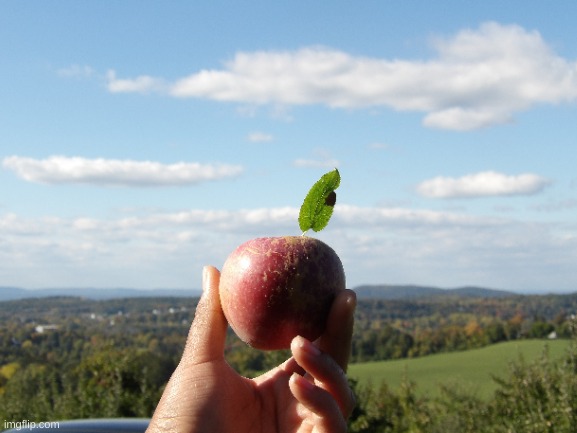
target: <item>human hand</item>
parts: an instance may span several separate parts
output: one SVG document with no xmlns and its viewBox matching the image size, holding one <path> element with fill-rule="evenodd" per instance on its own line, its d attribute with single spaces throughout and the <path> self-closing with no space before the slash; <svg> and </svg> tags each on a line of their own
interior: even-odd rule
<svg viewBox="0 0 577 433">
<path fill-rule="evenodd" d="M 181 361 L 169 381 L 154 414 L 147 432 L 227 433 L 270 432 L 324 432 L 337 433 L 346 431 L 346 420 L 354 408 L 354 398 L 345 374 L 350 352 L 356 296 L 351 290 L 345 290 L 336 297 L 330 312 L 325 333 L 314 344 L 302 337 L 294 337 L 291 346 L 292 357 L 277 367 L 254 379 L 243 378 L 227 364 L 224 355 L 225 338 L 228 324 L 221 308 L 218 290 L 220 274 L 215 267 L 205 267 L 203 271 L 203 293 L 197 307 Z"/>
</svg>

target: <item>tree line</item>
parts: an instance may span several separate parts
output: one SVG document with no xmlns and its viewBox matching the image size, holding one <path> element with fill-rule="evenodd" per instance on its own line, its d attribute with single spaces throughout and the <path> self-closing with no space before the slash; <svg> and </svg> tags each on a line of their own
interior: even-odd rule
<svg viewBox="0 0 577 433">
<path fill-rule="evenodd" d="M 165 384 L 179 361 L 197 300 L 171 299 L 138 299 L 99 301 L 71 298 L 0 302 L 0 418 L 40 421 L 80 418 L 150 416 L 159 399 Z M 574 332 L 574 313 L 577 309 L 577 297 L 561 295 L 504 299 L 465 298 L 404 301 L 358 300 L 352 350 L 352 361 L 396 359 L 471 348 L 511 339 L 548 337 L 554 331 L 558 338 L 570 338 Z M 565 409 L 569 403 L 577 407 L 576 363 L 577 351 L 573 350 L 562 363 L 555 363 L 545 356 L 538 365 L 517 364 L 512 367 L 508 378 L 502 379 L 491 403 L 484 402 L 463 390 L 446 387 L 440 398 L 428 399 L 416 396 L 415 385 L 407 382 L 396 392 L 384 383 L 374 388 L 351 382 L 359 401 L 349 424 L 351 432 L 518 431 L 576 431 L 557 428 L 563 423 L 574 426 L 573 412 Z M 225 354 L 228 362 L 243 375 L 254 376 L 284 361 L 289 355 L 288 351 L 266 352 L 252 350 L 229 332 Z M 501 429 L 506 417 L 532 422 L 541 429 Z M 547 422 L 554 422 L 555 429 L 544 429 Z M 537 412 L 542 418 L 528 421 Z M 482 422 L 486 430 L 479 429 Z"/>
</svg>

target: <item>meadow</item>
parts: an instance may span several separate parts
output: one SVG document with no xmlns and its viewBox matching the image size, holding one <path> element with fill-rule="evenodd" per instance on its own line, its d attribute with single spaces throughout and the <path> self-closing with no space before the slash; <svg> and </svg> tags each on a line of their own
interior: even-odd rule
<svg viewBox="0 0 577 433">
<path fill-rule="evenodd" d="M 351 364 L 348 373 L 351 378 L 358 379 L 361 384 L 370 383 L 378 387 L 384 380 L 393 390 L 397 390 L 404 378 L 417 384 L 416 393 L 421 396 L 434 397 L 440 394 L 440 384 L 456 385 L 484 399 L 488 399 L 497 387 L 496 383 L 492 380 L 493 376 L 506 377 L 510 363 L 522 359 L 529 363 L 537 359 L 547 350 L 551 359 L 558 359 L 566 353 L 571 340 L 517 340 L 490 345 L 486 347 L 458 352 L 446 353 L 426 356 L 418 358 L 370 362 Z"/>
</svg>

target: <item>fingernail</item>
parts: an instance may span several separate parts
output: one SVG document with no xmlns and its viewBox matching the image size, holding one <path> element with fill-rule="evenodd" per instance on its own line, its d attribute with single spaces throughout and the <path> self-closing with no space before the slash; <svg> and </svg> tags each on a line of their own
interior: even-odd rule
<svg viewBox="0 0 577 433">
<path fill-rule="evenodd" d="M 320 349 L 317 347 L 311 342 L 305 338 L 301 336 L 297 336 L 294 340 L 297 346 L 307 353 L 313 356 L 319 356 L 321 353 Z"/>
<path fill-rule="evenodd" d="M 311 390 L 314 389 L 315 385 L 302 376 L 296 373 L 293 373 L 290 379 L 290 380 L 298 386 L 299 386 L 307 390 Z"/>
<path fill-rule="evenodd" d="M 205 292 L 208 286 L 209 272 L 209 268 L 208 266 L 204 266 L 202 272 L 202 291 Z"/>
<path fill-rule="evenodd" d="M 353 291 L 351 291 L 348 295 L 346 302 L 349 307 L 349 308 L 353 309 L 356 308 L 357 302 L 356 293 Z"/>
</svg>

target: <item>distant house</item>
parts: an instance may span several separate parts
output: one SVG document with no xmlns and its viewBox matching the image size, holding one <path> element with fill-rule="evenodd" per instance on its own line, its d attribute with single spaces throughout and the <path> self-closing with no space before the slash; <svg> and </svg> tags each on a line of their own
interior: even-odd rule
<svg viewBox="0 0 577 433">
<path fill-rule="evenodd" d="M 47 331 L 57 330 L 59 329 L 59 325 L 47 324 L 49 325 L 38 325 L 35 327 L 35 331 L 38 333 L 43 333 Z"/>
</svg>

